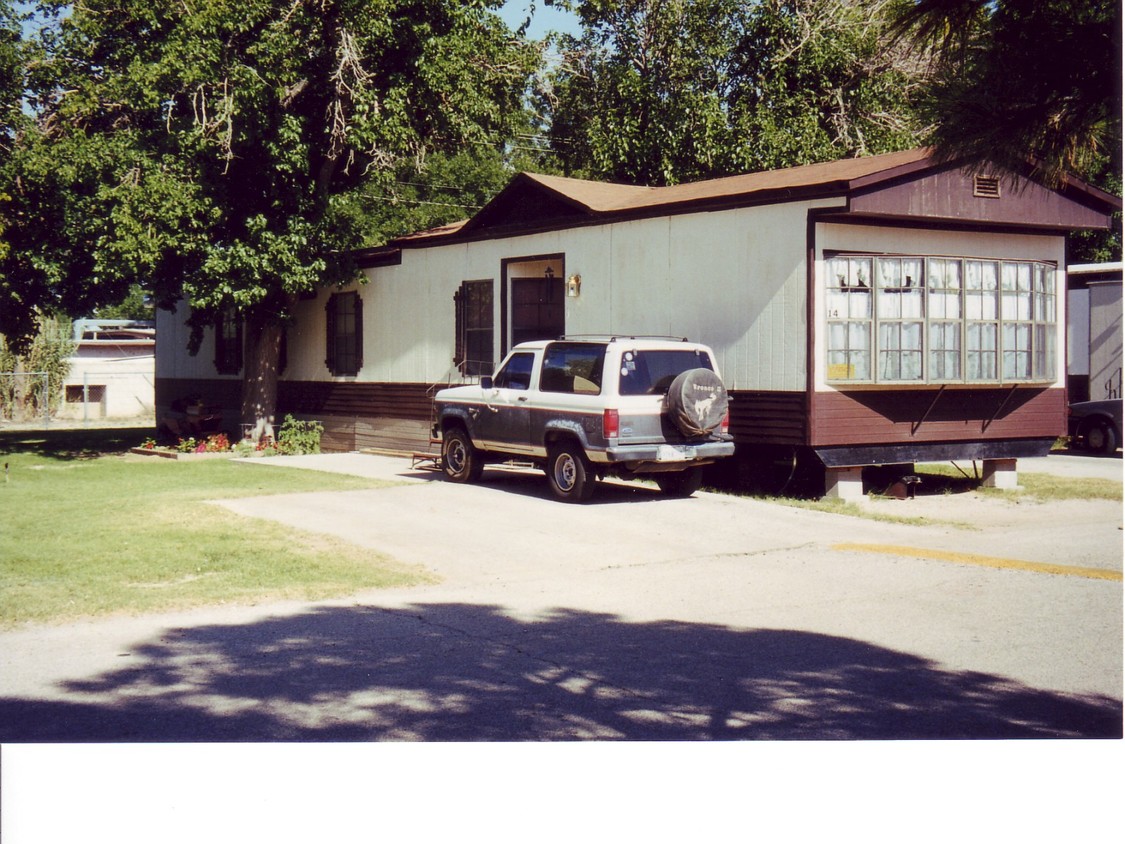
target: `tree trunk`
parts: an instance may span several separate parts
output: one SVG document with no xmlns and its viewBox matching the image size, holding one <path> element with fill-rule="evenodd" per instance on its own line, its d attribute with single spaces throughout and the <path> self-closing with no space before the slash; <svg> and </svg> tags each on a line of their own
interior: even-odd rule
<svg viewBox="0 0 1125 844">
<path fill-rule="evenodd" d="M 256 444 L 264 437 L 275 438 L 273 422 L 276 411 L 281 344 L 284 328 L 275 320 L 251 314 L 246 321 L 247 336 L 242 389 L 241 418 L 244 434 L 244 439 Z"/>
</svg>

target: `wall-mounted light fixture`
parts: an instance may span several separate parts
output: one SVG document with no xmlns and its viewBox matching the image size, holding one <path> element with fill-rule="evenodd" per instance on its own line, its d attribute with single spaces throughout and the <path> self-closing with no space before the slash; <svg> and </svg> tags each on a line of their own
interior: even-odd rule
<svg viewBox="0 0 1125 844">
<path fill-rule="evenodd" d="M 582 278 L 581 280 L 581 275 L 575 274 L 568 277 L 566 281 L 566 290 L 568 298 L 576 298 L 580 295 Z"/>
</svg>

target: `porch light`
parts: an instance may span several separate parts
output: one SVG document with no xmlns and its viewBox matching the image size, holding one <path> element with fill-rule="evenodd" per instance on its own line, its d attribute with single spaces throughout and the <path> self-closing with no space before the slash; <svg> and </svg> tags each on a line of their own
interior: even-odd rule
<svg viewBox="0 0 1125 844">
<path fill-rule="evenodd" d="M 568 277 L 566 281 L 566 293 L 569 298 L 576 298 L 580 295 L 581 287 L 581 275 L 575 274 Z"/>
</svg>

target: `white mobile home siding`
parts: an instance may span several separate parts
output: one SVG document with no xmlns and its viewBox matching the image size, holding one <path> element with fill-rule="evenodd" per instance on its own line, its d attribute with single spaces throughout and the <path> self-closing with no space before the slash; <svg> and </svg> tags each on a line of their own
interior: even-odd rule
<svg viewBox="0 0 1125 844">
<path fill-rule="evenodd" d="M 448 377 L 454 350 L 454 294 L 463 280 L 494 280 L 495 355 L 499 356 L 501 262 L 528 256 L 562 255 L 565 274 L 582 276 L 581 296 L 566 301 L 566 329 L 569 334 L 665 334 L 703 341 L 715 348 L 726 383 L 736 389 L 804 390 L 806 292 L 805 242 L 808 202 L 783 205 L 650 218 L 494 240 L 403 250 L 401 265 L 367 270 L 369 283 L 358 288 L 364 300 L 365 364 L 357 381 L 436 383 Z M 323 367 L 318 373 L 293 371 L 286 377 L 327 379 Z M 323 293 L 315 306 L 323 309 Z"/>
</svg>

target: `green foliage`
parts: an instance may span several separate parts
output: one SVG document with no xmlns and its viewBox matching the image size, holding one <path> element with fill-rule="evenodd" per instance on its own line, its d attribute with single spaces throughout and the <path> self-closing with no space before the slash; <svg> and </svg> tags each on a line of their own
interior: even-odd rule
<svg viewBox="0 0 1125 844">
<path fill-rule="evenodd" d="M 277 442 L 278 451 L 283 454 L 319 454 L 321 437 L 324 430 L 323 426 L 320 422 L 312 420 L 297 420 L 291 415 L 286 415 L 285 419 L 279 430 Z"/>
<path fill-rule="evenodd" d="M 139 284 L 132 284 L 124 301 L 98 308 L 93 315 L 97 318 L 104 319 L 143 320 L 152 320 L 154 316 L 154 310 L 148 294 Z"/>
<path fill-rule="evenodd" d="M 657 3 L 652 0 L 579 0 L 573 4 L 584 26 L 580 38 L 562 37 L 564 61 L 554 75 L 550 97 L 553 143 L 565 170 L 573 174 L 642 184 L 664 184 L 905 148 L 916 145 L 919 126 L 913 115 L 912 98 L 919 72 L 918 59 L 908 49 L 892 47 L 887 38 L 886 0 L 813 0 L 803 3 L 768 0 L 750 4 L 732 0 Z"/>
<path fill-rule="evenodd" d="M 408 162 L 391 173 L 373 175 L 355 190 L 341 195 L 334 200 L 333 212 L 338 226 L 347 226 L 356 232 L 356 240 L 366 245 L 380 245 L 395 237 L 432 228 L 471 216 L 501 190 L 513 174 L 510 158 L 505 152 L 481 145 L 470 150 L 448 154 L 439 153 L 429 156 L 421 168 L 414 162 Z"/>
<path fill-rule="evenodd" d="M 565 170 L 571 174 L 644 184 L 666 184 L 699 177 L 724 168 L 732 141 L 722 108 L 731 39 L 737 31 L 737 3 L 730 0 L 654 3 L 643 0 L 587 0 L 573 4 L 584 29 L 578 38 L 566 36 L 560 40 L 564 59 L 553 78 L 551 139 Z"/>
<path fill-rule="evenodd" d="M 918 145 L 921 127 L 915 108 L 923 67 L 922 58 L 909 48 L 890 43 L 888 12 L 900 4 L 886 2 L 819 0 L 802 4 L 770 0 L 751 6 L 737 48 L 730 103 L 737 136 L 744 139 L 738 154 L 741 167 L 750 170 L 770 169 L 904 149 Z"/>
<path fill-rule="evenodd" d="M 977 169 L 999 168 L 1021 173 L 1032 164 L 1034 175 L 1049 185 L 1059 186 L 1068 173 L 1120 197 L 1122 166 L 1121 6 L 1117 0 L 915 0 L 903 8 L 896 31 L 914 44 L 932 48 L 936 54 L 920 109 L 932 127 L 927 140 L 942 158 L 967 160 Z M 1083 232 L 1070 237 L 1068 259 L 1072 264 L 1121 259 L 1121 215 L 1117 214 L 1113 232 Z"/>
<path fill-rule="evenodd" d="M 916 0 L 905 8 L 899 28 L 917 42 L 934 44 L 938 56 L 924 109 L 934 122 L 931 139 L 940 154 L 1018 171 L 1034 158 L 1039 175 L 1051 184 L 1059 184 L 1064 173 L 1086 174 L 1101 167 L 1100 156 L 1115 155 L 1120 174 L 1121 112 L 1121 10 L 1117 0 Z"/>
<path fill-rule="evenodd" d="M 10 254 L 10 247 L 7 240 L 8 220 L 4 208 L 10 197 L 7 190 L 8 182 L 13 176 L 5 163 L 10 156 L 13 138 L 16 130 L 22 121 L 21 108 L 21 99 L 23 88 L 23 48 L 20 26 L 21 20 L 10 0 L 0 0 L 0 262 Z"/>
<path fill-rule="evenodd" d="M 0 0 L 0 149 L 7 149 L 12 132 L 20 121 L 21 101 L 23 90 L 23 66 L 21 24 L 21 18 L 11 0 Z"/>
<path fill-rule="evenodd" d="M 32 76 L 39 130 L 25 138 L 16 156 L 21 185 L 0 213 L 18 221 L 19 242 L 0 266 L 0 278 L 14 307 L 3 309 L 3 328 L 12 334 L 28 328 L 18 317 L 28 304 L 53 298 L 76 315 L 124 299 L 133 284 L 149 286 L 160 306 L 184 297 L 194 309 L 193 324 L 199 331 L 225 308 L 234 307 L 249 319 L 282 322 L 297 294 L 354 277 L 346 251 L 363 244 L 347 197 L 368 179 L 386 177 L 435 152 L 455 152 L 472 143 L 502 145 L 539 53 L 514 37 L 492 11 L 499 0 L 200 0 L 192 4 L 153 4 L 147 0 L 89 0 L 75 6 L 42 41 L 43 57 Z"/>
<path fill-rule="evenodd" d="M 62 401 L 65 380 L 70 370 L 70 360 L 76 348 L 71 333 L 69 320 L 41 316 L 37 321 L 38 331 L 31 341 L 18 351 L 8 347 L 3 336 L 0 336 L 0 418 L 17 420 L 52 414 L 57 411 Z"/>
</svg>

